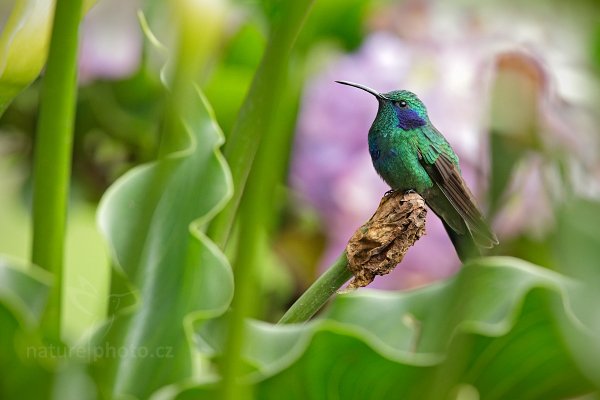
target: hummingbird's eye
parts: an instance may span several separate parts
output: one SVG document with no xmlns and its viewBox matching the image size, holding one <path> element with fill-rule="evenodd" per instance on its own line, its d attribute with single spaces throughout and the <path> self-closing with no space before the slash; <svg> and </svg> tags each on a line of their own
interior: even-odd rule
<svg viewBox="0 0 600 400">
<path fill-rule="evenodd" d="M 403 108 L 407 106 L 407 102 L 403 100 L 396 102 L 396 105 Z"/>
</svg>

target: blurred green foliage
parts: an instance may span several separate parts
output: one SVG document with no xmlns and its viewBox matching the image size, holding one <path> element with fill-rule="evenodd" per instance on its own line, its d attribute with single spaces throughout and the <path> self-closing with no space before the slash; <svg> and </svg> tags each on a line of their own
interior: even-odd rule
<svg viewBox="0 0 600 400">
<path fill-rule="evenodd" d="M 545 236 L 522 233 L 502 244 L 501 252 L 519 257 L 489 257 L 466 266 L 451 279 L 409 292 L 362 291 L 338 296 L 326 312 L 308 325 L 271 325 L 313 277 L 317 257 L 324 245 L 318 222 L 307 216 L 285 185 L 298 111 L 307 74 L 321 50 L 352 51 L 362 43 L 371 10 L 388 4 L 380 1 L 317 0 L 296 41 L 284 39 L 269 60 L 266 56 L 276 23 L 285 25 L 286 0 L 259 1 L 197 2 L 202 14 L 216 11 L 209 7 L 224 7 L 229 18 L 198 69 L 189 75 L 174 68 L 185 84 L 178 89 L 149 44 L 145 48 L 138 70 L 130 76 L 96 79 L 79 85 L 75 127 L 67 263 L 63 276 L 53 276 L 25 261 L 30 233 L 27 211 L 30 200 L 31 163 L 39 99 L 37 72 L 23 79 L 18 89 L 32 85 L 17 97 L 15 91 L 5 98 L 12 102 L 0 120 L 0 283 L 0 398 L 219 398 L 359 398 L 560 399 L 600 392 L 600 321 L 596 306 L 600 300 L 600 201 L 569 193 L 551 206 L 555 224 Z M 499 209 L 517 163 L 534 152 L 560 171 L 566 159 L 544 147 L 537 124 L 535 86 L 510 72 L 497 80 L 490 104 L 491 184 L 489 194 L 492 214 Z M 276 82 L 274 113 L 251 111 L 266 129 L 260 133 L 246 188 L 234 187 L 219 149 L 240 120 L 239 109 L 259 103 L 250 90 L 261 62 Z M 207 237 L 206 228 L 234 191 L 242 199 L 227 249 L 220 249 Z M 51 285 L 59 278 L 65 282 L 62 343 L 51 342 L 41 323 Z M 153 30 L 169 33 L 171 26 L 157 2 L 141 2 Z M 166 134 L 186 143 L 184 150 L 158 157 Z M 600 67 L 600 30 L 591 32 L 590 58 Z M 110 250 L 105 251 L 92 220 L 99 200 L 98 222 Z M 158 35 L 172 53 L 180 42 L 166 34 Z M 520 117 L 522 131 L 510 130 Z M 180 0 L 173 7 L 185 7 L 185 0 Z M 249 133 L 249 124 L 236 129 Z"/>
<path fill-rule="evenodd" d="M 575 396 L 590 391 L 593 385 L 574 363 L 554 318 L 563 318 L 573 328 L 580 323 L 581 314 L 569 306 L 582 286 L 559 275 L 521 261 L 509 258 L 491 258 L 465 266 L 456 277 L 442 283 L 407 293 L 369 292 L 340 296 L 321 320 L 302 326 L 274 326 L 258 322 L 249 323 L 247 334 L 249 338 L 244 357 L 252 371 L 251 378 L 257 385 L 258 398 L 278 398 L 283 392 L 292 399 L 346 398 L 355 399 L 372 398 L 436 399 L 462 396 L 461 392 L 470 389 L 483 399 L 557 399 Z M 194 388 L 182 393 L 178 398 L 212 398 L 211 388 Z M 595 336 L 587 336 L 586 343 L 595 340 Z M 203 343 L 211 343 L 211 338 L 205 337 Z M 205 334 L 214 337 L 214 329 Z M 214 344 L 217 352 L 220 344 Z"/>
</svg>

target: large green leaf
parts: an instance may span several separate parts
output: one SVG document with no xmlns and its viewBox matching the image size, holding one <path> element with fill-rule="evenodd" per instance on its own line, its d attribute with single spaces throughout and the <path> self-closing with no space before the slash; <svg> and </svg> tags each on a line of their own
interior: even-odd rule
<svg viewBox="0 0 600 400">
<path fill-rule="evenodd" d="M 0 32 L 0 114 L 1 116 L 15 96 L 37 78 L 46 60 L 54 7 L 56 0 L 10 0 L 4 4 L 4 0 L 0 11 L 11 12 Z M 95 0 L 85 0 L 84 9 L 88 9 L 94 4 Z"/>
<path fill-rule="evenodd" d="M 307 21 L 306 25 L 298 39 L 298 43 L 297 47 L 302 51 L 310 50 L 315 43 L 332 42 L 346 49 L 353 49 L 359 46 L 364 37 L 365 27 L 365 20 L 374 2 L 370 0 L 322 0 L 316 2 L 310 17 Z"/>
<path fill-rule="evenodd" d="M 582 199 L 570 198 L 557 212 L 557 228 L 553 236 L 552 246 L 557 262 L 556 268 L 562 273 L 575 277 L 584 284 L 574 295 L 573 305 L 578 311 L 586 326 L 590 327 L 600 339 L 600 315 L 598 308 L 600 300 L 600 202 Z M 580 367 L 588 377 L 600 388 L 600 340 L 590 342 L 582 338 L 583 334 L 565 319 L 561 317 L 559 324 L 565 336 L 565 341 L 572 350 Z"/>
<path fill-rule="evenodd" d="M 556 323 L 556 317 L 561 316 L 578 334 L 583 346 L 598 340 L 582 323 L 576 310 L 571 308 L 571 300 L 582 285 L 548 270 L 513 258 L 501 257 L 484 259 L 466 266 L 453 278 L 432 286 L 409 292 L 385 292 L 366 290 L 339 296 L 324 317 L 305 325 L 278 326 L 254 321 L 248 328 L 249 338 L 245 354 L 247 364 L 255 370 L 248 375 L 249 382 L 256 382 L 257 398 L 276 399 L 286 392 L 286 398 L 303 399 L 342 398 L 346 399 L 385 398 L 418 399 L 467 398 L 496 399 L 558 399 L 593 391 L 593 385 L 578 369 Z M 209 398 L 214 394 L 210 385 L 182 391 L 178 398 Z"/>
<path fill-rule="evenodd" d="M 55 0 L 15 0 L 12 4 L 12 10 L 0 35 L 0 116 L 13 98 L 36 78 L 45 63 Z"/>
<path fill-rule="evenodd" d="M 99 223 L 109 243 L 114 259 L 131 285 L 138 298 L 137 304 L 111 320 L 96 336 L 93 348 L 103 347 L 107 349 L 95 364 L 95 372 L 107 397 L 129 395 L 145 398 L 162 386 L 190 377 L 193 371 L 199 373 L 199 364 L 194 362 L 190 335 L 192 322 L 217 315 L 225 311 L 232 297 L 233 284 L 231 270 L 224 256 L 203 234 L 202 227 L 223 205 L 231 193 L 231 184 L 227 168 L 217 149 L 222 143 L 222 135 L 214 121 L 213 113 L 198 92 L 190 108 L 195 114 L 183 117 L 183 123 L 190 136 L 191 143 L 188 149 L 169 156 L 155 163 L 132 170 L 112 186 L 102 200 L 99 213 Z"/>
<path fill-rule="evenodd" d="M 46 398 L 52 381 L 51 369 L 56 360 L 56 354 L 51 354 L 51 349 L 42 343 L 40 335 L 37 330 L 48 296 L 51 280 L 50 274 L 34 266 L 29 266 L 8 258 L 0 258 L 0 372 L 0 398 L 6 399 L 19 398 Z M 33 380 L 36 384 L 32 385 Z"/>
</svg>

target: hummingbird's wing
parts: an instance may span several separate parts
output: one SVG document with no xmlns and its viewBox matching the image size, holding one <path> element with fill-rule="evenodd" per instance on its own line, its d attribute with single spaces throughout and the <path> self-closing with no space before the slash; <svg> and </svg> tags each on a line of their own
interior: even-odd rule
<svg viewBox="0 0 600 400">
<path fill-rule="evenodd" d="M 455 210 L 463 219 L 468 228 L 471 233 L 474 240 L 479 247 L 490 248 L 498 244 L 498 240 L 493 231 L 489 228 L 477 206 L 474 197 L 462 177 L 458 166 L 457 159 L 453 160 L 445 153 L 452 152 L 451 148 L 444 139 L 437 143 L 427 140 L 428 144 L 424 146 L 419 146 L 421 162 L 427 172 Z"/>
</svg>

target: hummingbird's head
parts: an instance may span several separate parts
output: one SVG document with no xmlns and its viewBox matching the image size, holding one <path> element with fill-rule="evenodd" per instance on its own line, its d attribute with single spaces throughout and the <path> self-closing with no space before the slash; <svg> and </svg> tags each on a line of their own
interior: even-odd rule
<svg viewBox="0 0 600 400">
<path fill-rule="evenodd" d="M 429 120 L 425 106 L 421 100 L 413 93 L 405 90 L 398 90 L 385 93 L 380 93 L 368 87 L 358 84 L 346 81 L 335 81 L 338 83 L 359 88 L 375 96 L 379 103 L 378 117 L 381 116 L 386 119 L 394 119 L 396 126 L 405 130 L 413 129 L 427 124 Z"/>
</svg>

